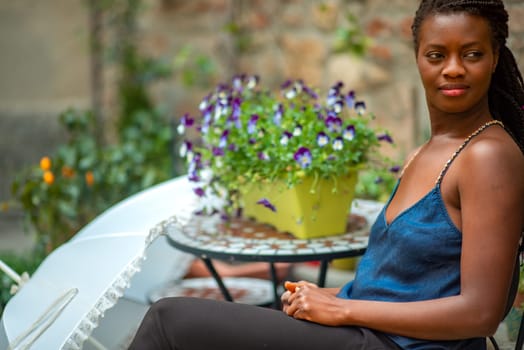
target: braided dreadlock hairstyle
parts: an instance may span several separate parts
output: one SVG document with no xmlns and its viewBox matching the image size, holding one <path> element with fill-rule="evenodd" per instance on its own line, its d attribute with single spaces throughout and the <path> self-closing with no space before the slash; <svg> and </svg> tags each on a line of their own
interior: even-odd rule
<svg viewBox="0 0 524 350">
<path fill-rule="evenodd" d="M 416 13 L 412 28 L 415 50 L 418 51 L 419 43 L 419 30 L 424 19 L 431 15 L 461 12 L 479 16 L 487 20 L 492 32 L 492 40 L 494 47 L 499 53 L 499 60 L 490 85 L 488 95 L 490 110 L 494 118 L 503 122 L 507 129 L 512 135 L 524 154 L 524 82 L 512 52 L 506 45 L 506 40 L 508 36 L 508 21 L 509 17 L 502 0 L 422 0 Z"/>
</svg>

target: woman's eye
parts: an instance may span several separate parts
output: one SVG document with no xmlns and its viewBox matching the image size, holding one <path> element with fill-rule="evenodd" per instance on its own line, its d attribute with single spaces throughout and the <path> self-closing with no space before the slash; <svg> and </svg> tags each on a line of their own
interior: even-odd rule
<svg viewBox="0 0 524 350">
<path fill-rule="evenodd" d="M 433 60 L 437 60 L 442 58 L 445 56 L 442 53 L 438 52 L 429 52 L 425 55 L 427 59 Z"/>
<path fill-rule="evenodd" d="M 466 58 L 473 59 L 477 59 L 483 56 L 483 53 L 479 51 L 470 51 L 472 52 L 468 52 L 464 55 Z"/>
</svg>

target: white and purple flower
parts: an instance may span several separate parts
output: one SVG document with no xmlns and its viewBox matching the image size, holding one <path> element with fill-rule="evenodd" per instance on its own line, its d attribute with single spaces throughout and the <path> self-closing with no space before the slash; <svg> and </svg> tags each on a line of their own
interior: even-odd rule
<svg viewBox="0 0 524 350">
<path fill-rule="evenodd" d="M 312 156 L 311 152 L 308 148 L 304 147 L 300 147 L 294 155 L 294 158 L 301 168 L 307 168 L 311 165 L 312 161 Z"/>
<path fill-rule="evenodd" d="M 343 130 L 342 135 L 342 136 L 345 140 L 350 141 L 354 139 L 355 135 L 355 128 L 353 125 L 349 125 Z"/>
<path fill-rule="evenodd" d="M 329 137 L 326 133 L 322 132 L 319 132 L 317 135 L 317 144 L 319 147 L 323 147 L 329 144 Z"/>
<path fill-rule="evenodd" d="M 338 137 L 334 139 L 333 144 L 332 146 L 335 151 L 339 151 L 343 149 L 344 143 L 342 137 Z"/>
<path fill-rule="evenodd" d="M 293 136 L 294 135 L 287 131 L 284 131 L 280 139 L 280 144 L 284 146 L 286 146 L 288 144 L 290 140 Z"/>
</svg>

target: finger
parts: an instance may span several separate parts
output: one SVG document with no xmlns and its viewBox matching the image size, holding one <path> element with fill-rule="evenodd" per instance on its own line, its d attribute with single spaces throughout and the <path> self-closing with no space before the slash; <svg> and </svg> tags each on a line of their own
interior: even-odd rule
<svg viewBox="0 0 524 350">
<path fill-rule="evenodd" d="M 298 310 L 298 306 L 296 302 L 292 302 L 288 304 L 285 310 L 285 313 L 290 316 L 294 317 L 294 315 L 297 311 Z"/>
<path fill-rule="evenodd" d="M 299 297 L 300 287 L 297 287 L 293 293 L 289 292 L 290 293 L 288 298 L 287 301 L 288 304 L 293 304 Z"/>
<path fill-rule="evenodd" d="M 284 292 L 281 296 L 281 302 L 284 304 L 288 303 L 288 300 L 291 295 L 291 292 L 289 291 Z"/>
<path fill-rule="evenodd" d="M 292 293 L 295 292 L 296 288 L 299 285 L 296 282 L 286 281 L 284 284 L 285 289 Z"/>
<path fill-rule="evenodd" d="M 300 280 L 302 281 L 297 282 L 297 286 L 302 287 L 308 286 L 309 287 L 317 288 L 319 287 L 315 284 L 308 281 Z"/>
<path fill-rule="evenodd" d="M 292 315 L 291 316 L 296 319 L 300 319 L 305 320 L 307 319 L 307 314 L 304 309 L 301 305 L 297 305 L 297 307 L 290 311 L 290 314 L 292 310 Z"/>
<path fill-rule="evenodd" d="M 282 307 L 282 311 L 287 314 L 287 309 L 288 311 L 289 306 L 288 304 L 284 304 L 283 302 Z"/>
</svg>

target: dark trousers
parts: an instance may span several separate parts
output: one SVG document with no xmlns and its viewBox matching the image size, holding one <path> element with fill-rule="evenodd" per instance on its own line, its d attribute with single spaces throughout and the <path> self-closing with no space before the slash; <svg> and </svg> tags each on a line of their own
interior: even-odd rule
<svg viewBox="0 0 524 350">
<path fill-rule="evenodd" d="M 389 349 L 400 349 L 382 333 L 356 327 L 330 327 L 295 319 L 278 310 L 236 303 L 193 298 L 165 298 L 153 304 L 145 316 L 129 349 L 138 350 L 170 349 L 175 350 L 259 350 L 311 350 L 341 350 L 364 349 L 368 350 Z"/>
</svg>

